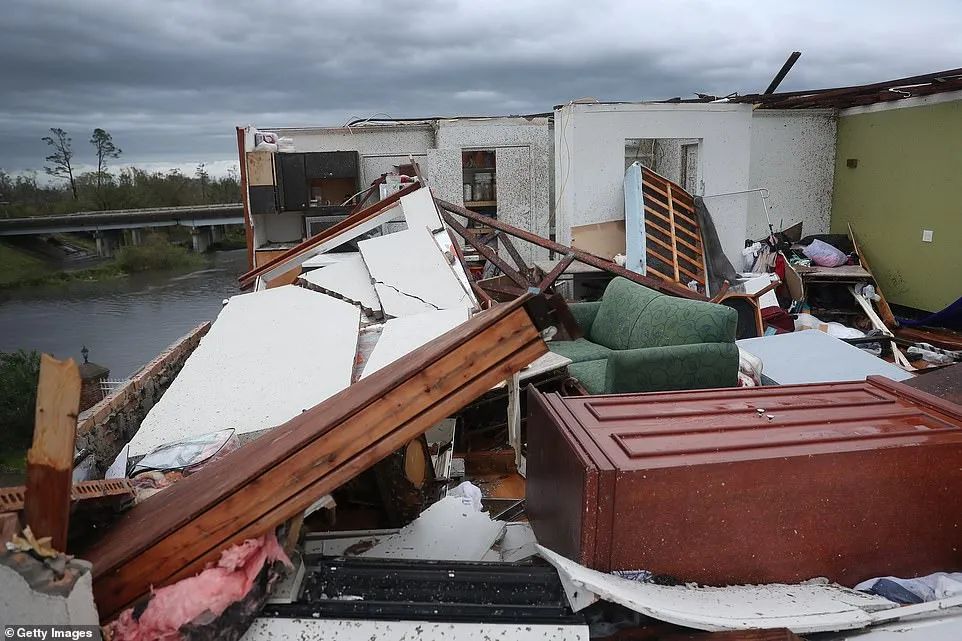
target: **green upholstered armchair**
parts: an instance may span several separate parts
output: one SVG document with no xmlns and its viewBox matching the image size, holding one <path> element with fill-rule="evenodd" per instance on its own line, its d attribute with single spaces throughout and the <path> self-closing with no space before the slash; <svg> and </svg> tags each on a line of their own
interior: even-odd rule
<svg viewBox="0 0 962 641">
<path fill-rule="evenodd" d="M 547 344 L 552 351 L 572 359 L 569 370 L 591 394 L 637 392 L 729 387 L 737 385 L 739 357 L 735 341 L 737 314 L 733 309 L 721 305 L 665 295 L 617 276 L 608 285 L 600 302 L 572 303 L 569 308 L 584 331 L 584 338 L 571 341 L 552 341 Z"/>
</svg>

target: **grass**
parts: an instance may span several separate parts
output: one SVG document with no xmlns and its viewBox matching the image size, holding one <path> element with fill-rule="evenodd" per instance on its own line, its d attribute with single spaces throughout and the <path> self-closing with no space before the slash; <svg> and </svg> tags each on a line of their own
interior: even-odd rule
<svg viewBox="0 0 962 641">
<path fill-rule="evenodd" d="M 9 285 L 33 279 L 41 278 L 49 274 L 52 270 L 45 262 L 5 243 L 0 243 L 0 287 Z"/>
<path fill-rule="evenodd" d="M 189 252 L 185 247 L 169 242 L 165 236 L 156 234 L 148 237 L 143 245 L 122 247 L 116 252 L 114 260 L 92 268 L 67 272 L 56 270 L 46 263 L 14 247 L 0 243 L 0 290 L 52 284 L 61 284 L 82 281 L 97 281 L 121 277 L 131 273 L 199 267 L 206 263 L 203 256 Z"/>
<path fill-rule="evenodd" d="M 198 266 L 204 263 L 204 259 L 200 256 L 190 252 L 184 247 L 170 243 L 166 238 L 160 235 L 152 235 L 147 238 L 145 243 L 138 246 L 126 246 L 117 251 L 115 257 L 115 263 L 121 271 L 128 273 Z"/>
</svg>

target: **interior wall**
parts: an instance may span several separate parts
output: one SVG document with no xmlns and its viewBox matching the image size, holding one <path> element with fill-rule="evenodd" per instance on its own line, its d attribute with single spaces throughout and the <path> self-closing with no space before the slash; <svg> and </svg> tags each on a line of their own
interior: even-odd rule
<svg viewBox="0 0 962 641">
<path fill-rule="evenodd" d="M 559 242 L 569 244 L 572 226 L 624 218 L 624 192 L 623 185 L 626 138 L 663 138 L 700 139 L 698 171 L 701 195 L 748 189 L 752 112 L 752 105 L 726 103 L 696 104 L 647 103 L 643 104 L 589 104 L 567 104 L 555 110 L 555 206 L 556 232 Z M 747 220 L 747 204 L 744 198 L 717 199 L 709 205 L 725 253 L 737 265 L 744 243 Z"/>
<path fill-rule="evenodd" d="M 768 188 L 770 215 L 776 230 L 803 222 L 803 235 L 828 233 L 831 221 L 833 180 L 835 171 L 836 117 L 834 110 L 770 110 L 756 109 L 753 113 L 751 135 L 750 188 Z M 760 239 L 768 235 L 768 223 L 760 196 L 756 193 L 744 196 L 748 204 L 747 238 Z"/>
<path fill-rule="evenodd" d="M 901 108 L 889 108 L 862 112 L 858 109 L 841 111 L 838 123 L 838 142 L 832 210 L 832 232 L 845 233 L 847 222 L 853 225 L 860 246 L 889 301 L 928 311 L 937 311 L 962 296 L 962 201 L 958 184 L 962 175 L 962 99 L 956 101 Z M 932 242 L 922 242 L 922 234 L 925 229 L 933 231 Z M 858 165 L 850 168 L 849 160 Z"/>
</svg>

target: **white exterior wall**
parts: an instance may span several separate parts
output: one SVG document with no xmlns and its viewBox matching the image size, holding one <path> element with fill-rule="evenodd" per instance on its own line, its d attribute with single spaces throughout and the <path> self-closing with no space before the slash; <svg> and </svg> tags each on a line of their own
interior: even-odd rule
<svg viewBox="0 0 962 641">
<path fill-rule="evenodd" d="M 570 104 L 555 110 L 555 200 L 556 234 L 559 242 L 570 245 L 571 227 L 624 218 L 624 194 L 623 185 L 626 138 L 668 138 L 699 139 L 699 194 L 709 194 L 743 190 L 749 188 L 749 176 L 752 106 L 732 103 L 692 104 L 649 103 L 645 104 Z M 708 203 L 724 250 L 734 264 L 738 264 L 744 244 L 747 222 L 747 203 L 745 198 L 717 198 Z"/>
<path fill-rule="evenodd" d="M 753 112 L 751 138 L 750 188 L 768 188 L 770 215 L 776 231 L 802 221 L 802 235 L 829 233 L 830 226 L 836 147 L 837 119 L 834 110 L 771 110 L 757 109 Z M 744 196 L 748 203 L 747 238 L 763 239 L 768 233 L 768 225 L 760 195 L 756 193 Z M 715 203 L 709 199 L 709 207 Z"/>
</svg>

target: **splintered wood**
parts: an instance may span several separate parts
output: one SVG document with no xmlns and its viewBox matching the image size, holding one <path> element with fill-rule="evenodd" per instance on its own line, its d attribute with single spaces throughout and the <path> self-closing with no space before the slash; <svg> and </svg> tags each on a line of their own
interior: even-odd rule
<svg viewBox="0 0 962 641">
<path fill-rule="evenodd" d="M 103 619 L 108 621 L 154 588 L 194 575 L 230 545 L 265 533 L 304 511 L 312 503 L 415 438 L 548 351 L 524 306 L 532 299 L 530 295 L 486 311 L 257 439 L 209 465 L 127 512 L 118 523 L 81 556 L 94 564 L 94 594 Z"/>
<path fill-rule="evenodd" d="M 694 207 L 693 197 L 681 187 L 643 166 L 642 171 L 642 186 L 646 243 L 646 270 L 649 275 L 686 285 L 692 281 L 697 282 L 699 292 L 705 293 L 706 274 L 701 233 Z"/>
<path fill-rule="evenodd" d="M 27 453 L 27 470 L 24 506 L 26 523 L 38 538 L 50 536 L 53 549 L 64 551 L 66 547 L 71 499 L 72 473 L 77 417 L 80 403 L 81 381 L 77 365 L 72 359 L 60 361 L 44 353 L 41 358 L 34 431 L 32 446 Z"/>
</svg>

